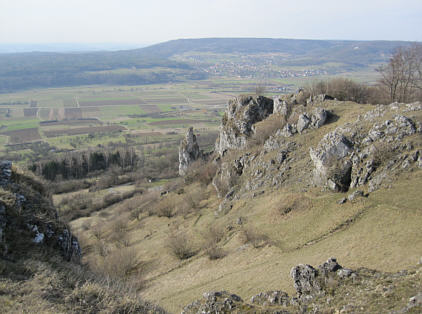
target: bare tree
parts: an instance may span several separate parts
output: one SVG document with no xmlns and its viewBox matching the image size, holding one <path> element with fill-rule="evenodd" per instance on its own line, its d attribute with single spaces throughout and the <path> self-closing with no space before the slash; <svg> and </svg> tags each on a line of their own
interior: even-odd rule
<svg viewBox="0 0 422 314">
<path fill-rule="evenodd" d="M 412 46 L 405 48 L 398 48 L 390 59 L 388 64 L 380 66 L 377 70 L 381 75 L 379 82 L 387 91 L 389 96 L 390 101 L 407 102 L 414 100 L 422 89 L 422 45 L 418 44 L 413 44 Z"/>
</svg>

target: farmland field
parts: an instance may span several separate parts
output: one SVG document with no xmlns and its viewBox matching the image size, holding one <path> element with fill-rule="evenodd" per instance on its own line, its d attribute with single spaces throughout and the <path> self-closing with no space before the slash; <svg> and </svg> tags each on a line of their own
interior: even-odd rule
<svg viewBox="0 0 422 314">
<path fill-rule="evenodd" d="M 25 143 L 38 140 L 41 140 L 41 137 L 39 133 L 38 128 L 28 128 L 24 129 L 21 129 L 3 132 L 2 134 L 8 136 L 9 138 L 9 144 L 18 144 Z"/>
<path fill-rule="evenodd" d="M 123 105 L 133 105 L 146 103 L 140 99 L 136 98 L 132 98 L 134 99 L 109 99 L 89 100 L 80 100 L 79 99 L 78 104 L 83 107 L 94 106 L 104 106 Z"/>
<path fill-rule="evenodd" d="M 295 91 L 299 87 L 311 83 L 315 78 L 290 77 L 258 80 L 253 78 L 230 76 L 215 76 L 205 80 L 185 81 L 162 84 L 124 86 L 100 85 L 35 89 L 12 93 L 0 94 L 0 157 L 11 159 L 18 163 L 24 163 L 33 158 L 28 153 L 35 154 L 40 158 L 53 158 L 54 154 L 71 150 L 86 149 L 97 147 L 101 148 L 123 146 L 132 147 L 140 151 L 153 143 L 173 146 L 182 139 L 187 127 L 192 126 L 199 132 L 209 134 L 217 132 L 222 113 L 229 99 L 241 93 L 253 93 L 258 85 L 265 86 L 265 94 L 270 97 L 277 94 Z M 42 141 L 42 146 L 29 146 L 22 150 L 5 149 L 6 145 L 20 145 L 27 142 Z M 358 72 L 344 73 L 344 76 L 361 78 Z"/>
<path fill-rule="evenodd" d="M 78 128 L 74 128 L 60 129 L 52 131 L 44 131 L 44 135 L 47 137 L 57 137 L 63 135 L 75 135 L 84 134 L 99 133 L 103 133 L 121 131 L 125 130 L 125 128 L 121 126 L 115 125 L 112 125 L 108 126 L 90 127 Z"/>
</svg>

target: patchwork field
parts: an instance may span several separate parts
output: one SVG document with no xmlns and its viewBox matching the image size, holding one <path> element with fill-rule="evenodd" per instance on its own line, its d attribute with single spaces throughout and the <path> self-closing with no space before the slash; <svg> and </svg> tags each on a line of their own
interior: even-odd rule
<svg viewBox="0 0 422 314">
<path fill-rule="evenodd" d="M 41 140 L 41 137 L 39 133 L 38 128 L 27 128 L 25 129 L 21 129 L 10 131 L 3 132 L 2 134 L 8 136 L 9 138 L 9 144 L 18 144 Z"/>
<path fill-rule="evenodd" d="M 121 126 L 117 125 L 109 125 L 111 126 L 90 127 L 78 128 L 62 129 L 51 131 L 44 131 L 44 135 L 47 137 L 58 137 L 64 135 L 75 135 L 84 134 L 99 133 L 103 133 L 121 131 L 125 130 L 125 128 Z"/>
</svg>

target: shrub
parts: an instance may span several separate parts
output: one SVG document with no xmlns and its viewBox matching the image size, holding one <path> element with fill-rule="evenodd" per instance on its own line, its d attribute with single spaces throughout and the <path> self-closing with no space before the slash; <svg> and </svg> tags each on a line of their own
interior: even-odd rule
<svg viewBox="0 0 422 314">
<path fill-rule="evenodd" d="M 187 183 L 200 182 L 204 186 L 208 186 L 212 181 L 214 177 L 217 170 L 217 165 L 211 161 L 207 162 L 202 160 L 198 160 L 190 165 L 187 172 L 185 176 L 185 182 Z"/>
<path fill-rule="evenodd" d="M 224 250 L 220 247 L 219 248 L 218 244 L 224 237 L 224 229 L 220 227 L 214 226 L 209 226 L 202 234 L 202 236 L 204 240 L 203 250 L 204 249 L 206 255 L 212 260 L 223 258 L 225 254 Z"/>
<path fill-rule="evenodd" d="M 220 259 L 226 256 L 226 254 L 224 250 L 222 248 L 215 245 L 208 248 L 207 248 L 205 252 L 209 259 L 211 260 L 215 260 Z"/>
<path fill-rule="evenodd" d="M 202 234 L 202 236 L 205 242 L 205 246 L 210 246 L 218 244 L 224 237 L 225 233 L 223 228 L 212 225 L 211 224 Z"/>
<path fill-rule="evenodd" d="M 278 115 L 271 115 L 266 119 L 262 121 L 257 123 L 255 127 L 255 132 L 249 142 L 249 146 L 254 146 L 263 145 L 268 138 L 272 135 L 278 130 L 283 128 L 286 122 Z"/>
<path fill-rule="evenodd" d="M 174 216 L 174 208 L 175 206 L 173 201 L 167 196 L 162 199 L 155 208 L 155 214 L 159 217 L 166 217 L 170 218 Z"/>
<path fill-rule="evenodd" d="M 252 244 L 254 248 L 257 248 L 262 247 L 269 243 L 269 237 L 265 235 L 260 233 L 255 229 L 251 227 L 243 229 L 243 239 L 245 244 L 248 243 Z"/>
<path fill-rule="evenodd" d="M 196 252 L 192 246 L 190 242 L 190 241 L 185 233 L 181 233 L 174 235 L 175 234 L 170 235 L 167 241 L 167 245 L 170 250 L 171 254 L 172 254 L 176 257 L 181 260 L 187 259 L 197 254 L 196 253 Z"/>
<path fill-rule="evenodd" d="M 103 198 L 103 204 L 104 204 L 103 208 L 110 206 L 116 203 L 121 201 L 122 200 L 122 196 L 120 194 L 116 193 L 108 193 L 110 194 L 106 194 Z"/>
<path fill-rule="evenodd" d="M 127 279 L 132 275 L 141 271 L 137 269 L 140 264 L 135 250 L 128 248 L 119 248 L 113 250 L 108 254 L 100 261 L 97 262 L 96 266 L 96 270 L 105 275 L 109 276 L 110 278 Z"/>
<path fill-rule="evenodd" d="M 326 81 L 320 81 L 314 82 L 305 89 L 310 95 L 314 96 L 320 94 L 327 94 L 341 101 L 353 101 L 359 103 L 367 103 L 369 98 L 369 91 L 368 87 L 363 84 L 354 81 L 350 79 L 344 78 L 336 78 Z"/>
</svg>

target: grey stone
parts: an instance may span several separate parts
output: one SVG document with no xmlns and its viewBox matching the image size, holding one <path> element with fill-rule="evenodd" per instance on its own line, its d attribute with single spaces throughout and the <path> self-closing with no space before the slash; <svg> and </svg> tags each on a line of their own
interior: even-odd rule
<svg viewBox="0 0 422 314">
<path fill-rule="evenodd" d="M 345 198 L 340 199 L 337 203 L 339 204 L 343 204 L 346 203 L 347 199 L 348 198 L 343 197 Z"/>
<path fill-rule="evenodd" d="M 251 298 L 251 303 L 254 304 L 258 304 L 264 306 L 272 306 L 276 305 L 287 306 L 290 304 L 290 299 L 287 293 L 282 291 L 268 291 L 266 292 L 262 292 L 256 295 Z"/>
<path fill-rule="evenodd" d="M 336 258 L 331 257 L 325 262 L 318 267 L 318 269 L 320 273 L 320 275 L 326 276 L 330 273 L 336 272 L 341 269 L 342 269 L 342 266 L 338 264 Z"/>
<path fill-rule="evenodd" d="M 350 269 L 343 268 L 338 270 L 337 271 L 337 275 L 341 278 L 346 278 L 351 276 L 354 272 Z"/>
<path fill-rule="evenodd" d="M 208 314 L 225 313 L 229 313 L 236 310 L 239 306 L 243 304 L 243 300 L 238 296 L 234 294 L 229 293 L 225 291 L 220 292 L 208 292 L 203 294 L 203 299 L 195 301 L 182 309 L 182 314 L 190 314 L 197 313 Z"/>
<path fill-rule="evenodd" d="M 317 185 L 327 185 L 331 190 L 338 191 L 344 191 L 348 189 L 350 184 L 352 164 L 348 158 L 353 150 L 353 143 L 343 135 L 339 129 L 337 129 L 324 136 L 315 149 L 310 148 L 310 156 L 315 166 L 314 175 L 314 180 Z"/>
<path fill-rule="evenodd" d="M 325 124 L 327 120 L 329 113 L 325 109 L 321 108 L 315 108 L 315 109 L 312 115 L 311 116 L 311 122 L 313 127 L 315 128 L 319 128 Z"/>
<path fill-rule="evenodd" d="M 308 128 L 311 123 L 311 119 L 308 117 L 306 113 L 304 113 L 299 116 L 297 124 L 297 129 L 299 133 L 301 133 L 306 129 Z"/>
<path fill-rule="evenodd" d="M 219 137 L 217 140 L 215 148 L 218 153 L 222 155 L 229 149 L 241 149 L 247 146 L 247 140 L 254 132 L 254 124 L 263 120 L 273 113 L 274 103 L 272 99 L 261 96 L 240 96 L 229 101 L 228 107 L 225 112 L 220 129 Z"/>
<path fill-rule="evenodd" d="M 197 141 L 196 136 L 193 132 L 193 128 L 190 127 L 185 137 L 181 142 L 179 148 L 179 175 L 184 176 L 190 164 L 197 160 L 201 158 L 203 154 L 200 150 Z"/>
<path fill-rule="evenodd" d="M 355 200 L 359 197 L 364 197 L 364 192 L 360 190 L 358 190 L 348 195 L 347 199 L 350 201 L 354 201 Z"/>
<path fill-rule="evenodd" d="M 301 296 L 304 294 L 309 294 L 321 291 L 321 287 L 319 282 L 317 279 L 318 271 L 310 265 L 304 264 L 300 264 L 292 268 L 290 272 L 290 276 L 292 277 L 294 282 L 294 286 L 299 296 Z"/>
</svg>

